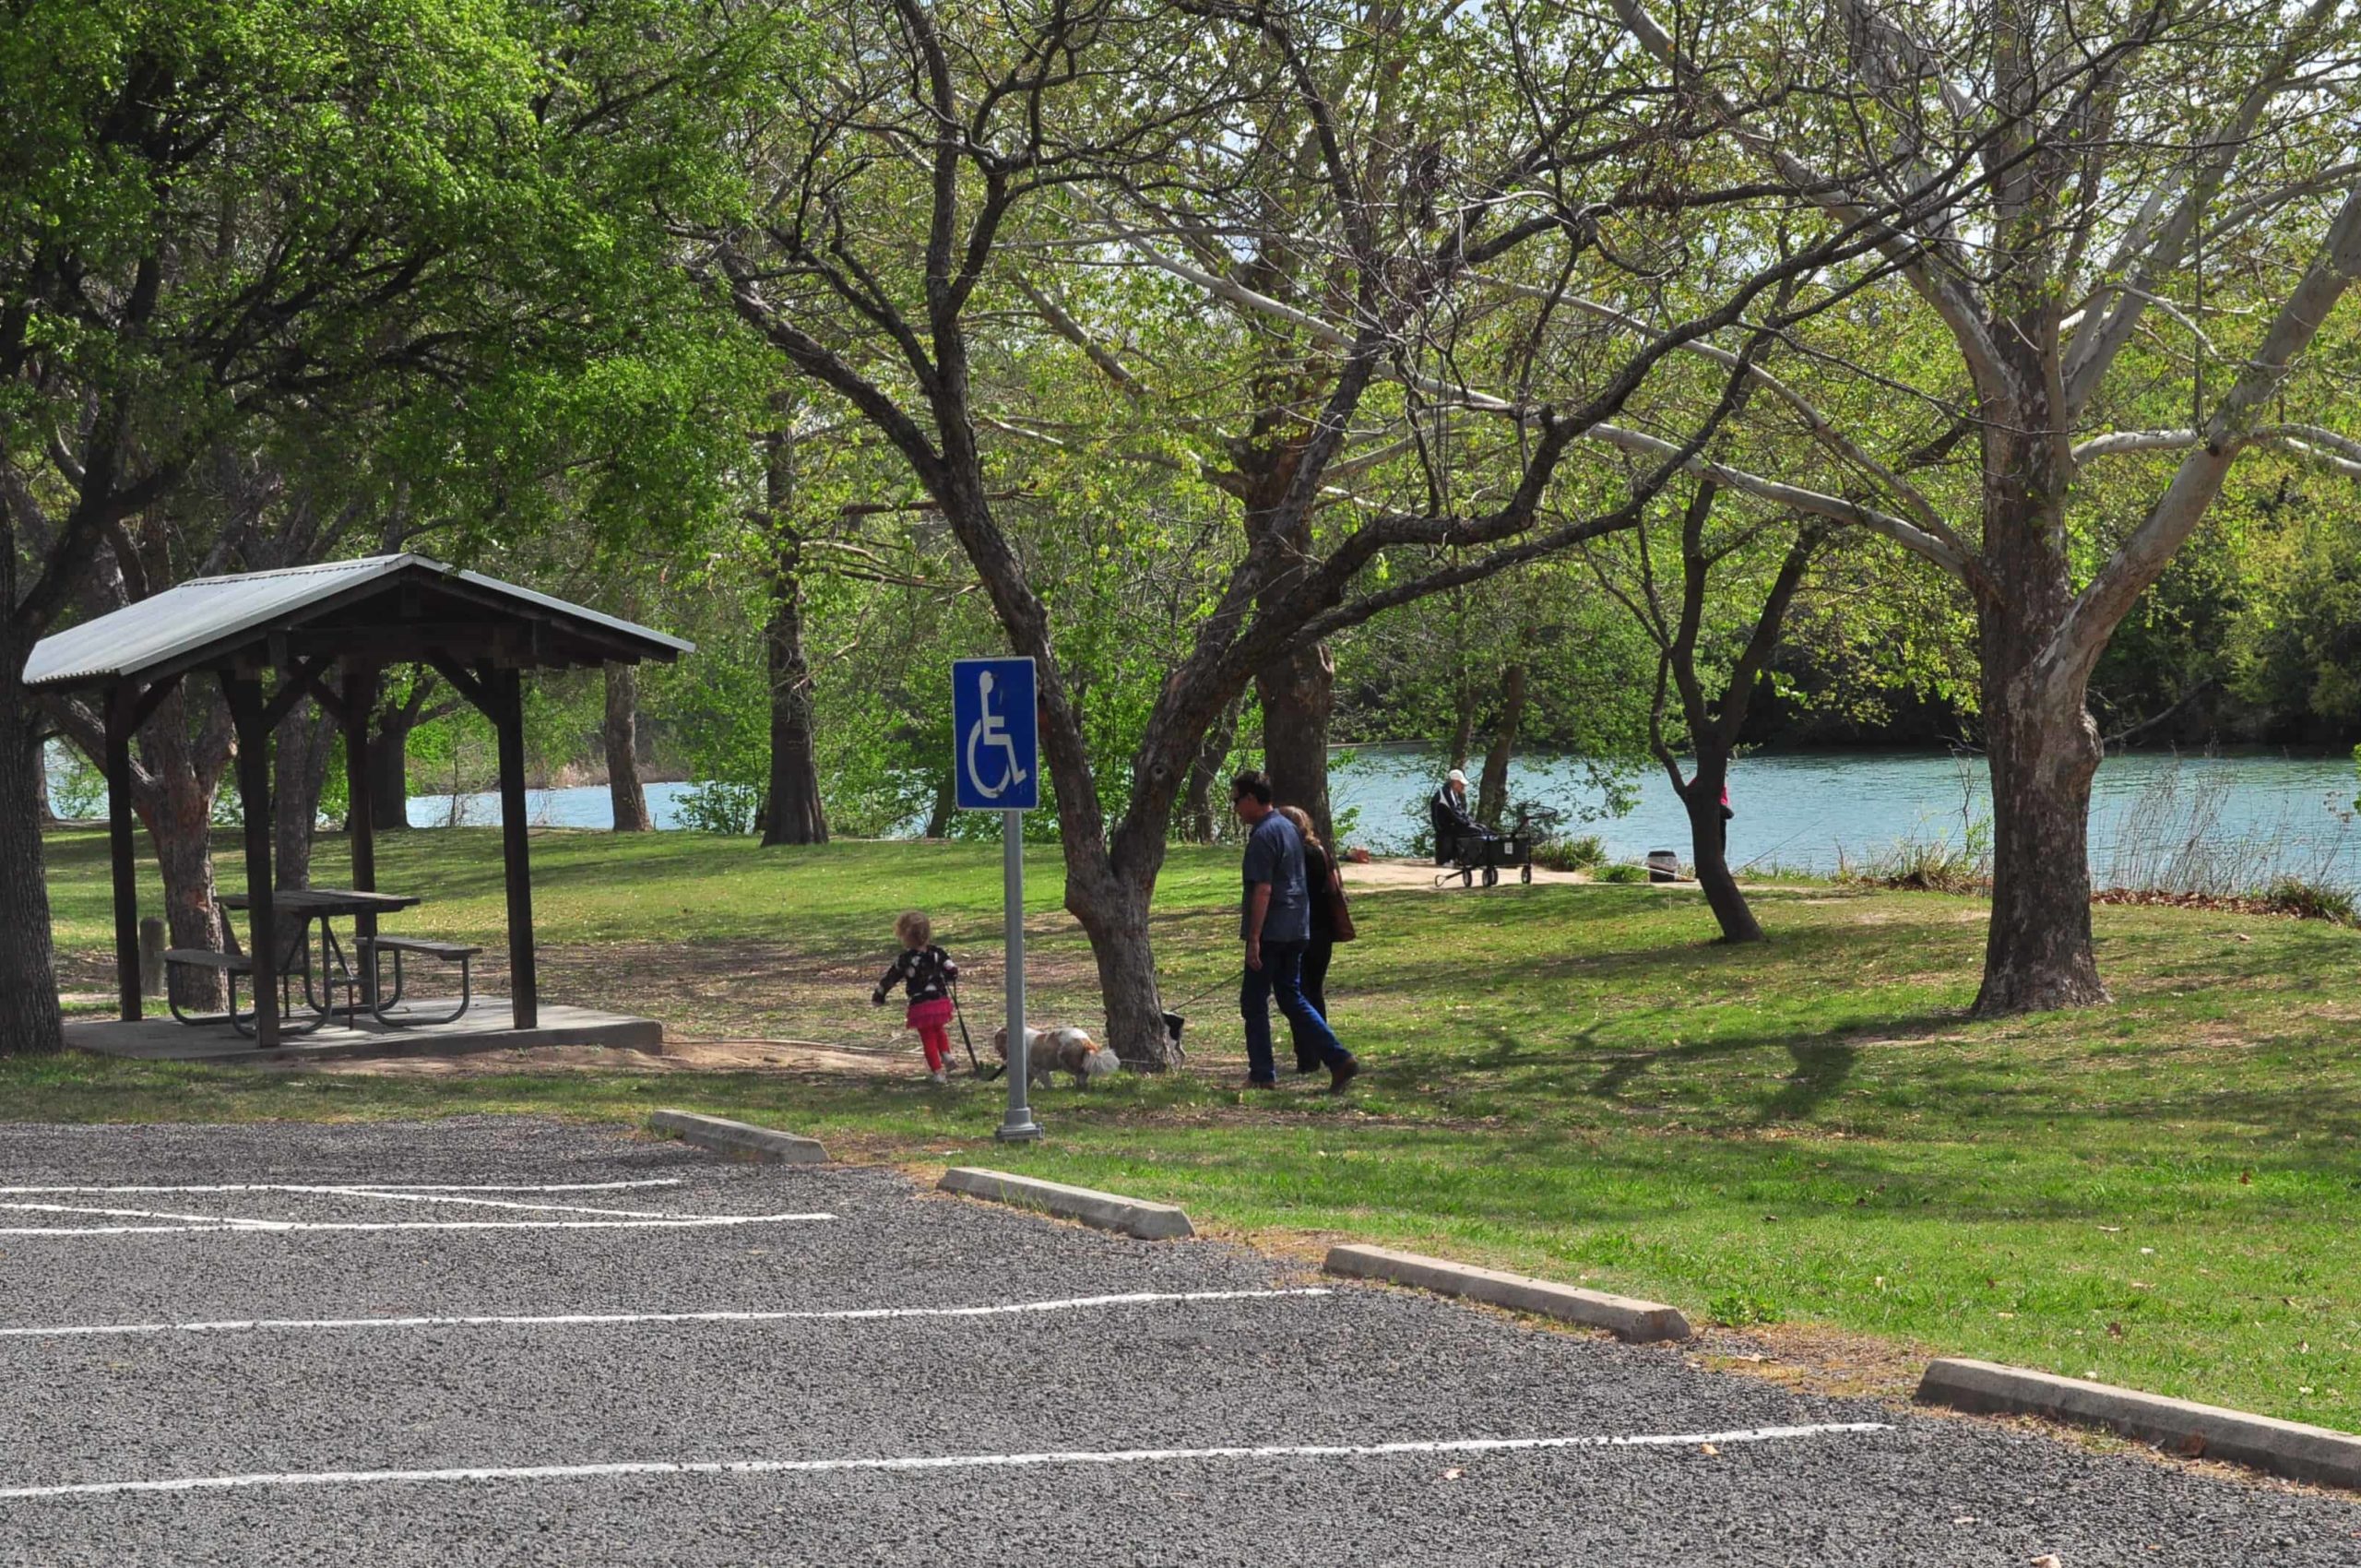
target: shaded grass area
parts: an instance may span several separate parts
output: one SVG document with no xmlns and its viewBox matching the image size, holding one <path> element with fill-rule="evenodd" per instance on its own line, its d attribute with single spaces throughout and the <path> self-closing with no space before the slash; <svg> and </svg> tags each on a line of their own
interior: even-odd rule
<svg viewBox="0 0 2361 1568">
<path fill-rule="evenodd" d="M 785 1071 L 662 1078 L 628 1071 L 419 1079 L 128 1065 L 83 1058 L 0 1064 L 0 1115 L 64 1121 L 380 1117 L 501 1111 L 626 1121 L 664 1101 L 794 1126 L 859 1153 L 916 1163 L 987 1162 L 1185 1204 L 1201 1221 L 1249 1233 L 1347 1234 L 1663 1298 L 1723 1322 L 1807 1321 L 2352 1429 L 2361 1428 L 2361 932 L 2315 922 L 2145 907 L 2094 910 L 2116 1006 L 1989 1024 L 1968 1021 L 1986 906 L 1937 895 L 1783 889 L 1759 895 L 1771 944 L 1726 949 L 1694 895 L 1643 887 L 1511 886 L 1360 895 L 1362 941 L 1340 952 L 1331 992 L 1340 1028 L 1371 1070 L 1344 1100 L 1298 1087 L 1249 1099 L 1231 1087 L 1240 1030 L 1227 994 L 1192 1007 L 1192 1072 L 1038 1097 L 1050 1141 L 1022 1150 L 991 1145 L 999 1086 L 930 1090 L 888 1059 L 873 1081 Z M 877 1044 L 894 1032 L 864 998 L 895 909 L 921 905 L 989 986 L 998 913 L 998 852 L 989 846 L 848 845 L 765 852 L 742 840 L 552 834 L 535 838 L 540 932 L 580 980 L 691 1033 L 744 1028 Z M 500 941 L 496 841 L 464 830 L 397 838 L 383 853 L 382 885 L 431 894 L 418 929 Z M 1183 996 L 1231 971 L 1236 874 L 1228 853 L 1175 849 L 1157 913 L 1169 995 Z M 1034 861 L 1037 1016 L 1097 1021 L 1086 946 L 1061 915 L 1052 851 Z M 53 885 L 72 968 L 103 970 L 107 924 L 102 845 L 74 835 L 53 841 Z M 680 981 L 681 965 L 724 952 L 748 996 Z M 970 1013 L 997 1014 L 990 990 L 970 994 Z"/>
</svg>

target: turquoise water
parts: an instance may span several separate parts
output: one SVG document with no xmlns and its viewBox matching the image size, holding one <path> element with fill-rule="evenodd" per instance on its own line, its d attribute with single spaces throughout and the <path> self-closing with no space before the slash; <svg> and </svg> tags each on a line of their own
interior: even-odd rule
<svg viewBox="0 0 2361 1568">
<path fill-rule="evenodd" d="M 2361 831 L 2355 823 L 2355 772 L 2350 756 L 2251 752 L 2207 756 L 2140 752 L 2109 756 L 2097 776 L 2091 833 L 2093 871 L 2103 885 L 2177 886 L 2203 891 L 2242 890 L 2287 873 L 2361 891 Z M 1940 754 L 1828 751 L 1743 757 L 1732 769 L 1731 862 L 1760 873 L 1774 868 L 1825 873 L 1874 857 L 1904 840 L 1960 842 L 1980 833 L 1988 814 L 1987 778 L 1981 759 Z M 1511 798 L 1543 802 L 1570 814 L 1569 831 L 1596 833 L 1615 859 L 1637 861 L 1655 849 L 1688 855 L 1687 821 L 1660 769 L 1649 768 L 1622 777 L 1631 809 L 1611 815 L 1607 793 L 1576 759 L 1541 754 L 1520 757 L 1511 769 Z M 1382 853 L 1405 850 L 1425 822 L 1425 802 L 1440 779 L 1430 751 L 1404 745 L 1342 752 L 1331 786 L 1342 837 Z M 612 826 L 604 786 L 529 791 L 528 813 L 536 825 L 596 829 Z M 646 791 L 658 827 L 678 828 L 688 783 L 651 783 Z M 409 802 L 411 823 L 423 828 L 452 820 L 452 796 L 416 796 Z M 475 826 L 499 822 L 496 795 L 460 796 L 458 820 Z"/>
<path fill-rule="evenodd" d="M 2355 824 L 2355 769 L 2349 755 L 2138 754 L 2110 755 L 2096 776 L 2092 818 L 2092 862 L 2103 885 L 2170 885 L 2176 875 L 2193 885 L 2227 876 L 2236 886 L 2250 886 L 2284 872 L 2361 887 L 2361 832 Z M 1742 757 L 1731 769 L 1728 849 L 1733 865 L 1832 872 L 1906 840 L 1963 842 L 1981 832 L 1989 814 L 1988 777 L 1982 758 L 1922 753 L 1816 752 Z M 1389 749 L 1358 754 L 1349 761 L 1331 791 L 1336 810 L 1358 809 L 1355 837 L 1377 849 L 1400 847 L 1421 820 L 1435 767 L 1427 754 Z M 1631 776 L 1639 799 L 1627 814 L 1598 817 L 1572 830 L 1598 834 L 1615 858 L 1637 860 L 1655 848 L 1689 853 L 1688 820 L 1661 769 Z M 1536 799 L 1572 812 L 1603 813 L 1605 798 L 1573 760 L 1546 757 L 1520 758 L 1511 769 L 1511 799 Z"/>
<path fill-rule="evenodd" d="M 2355 767 L 2349 756 L 2265 754 L 2185 756 L 2144 752 L 2110 756 L 2097 775 L 2092 826 L 2093 866 L 2102 884 L 2253 886 L 2284 872 L 2361 888 L 2361 832 L 2355 824 Z M 1981 759 L 1925 753 L 1816 752 L 1745 757 L 1732 768 L 1729 851 L 1734 865 L 1831 872 L 1908 840 L 1959 842 L 1988 818 L 1987 778 Z M 1606 815 L 1607 797 L 1575 759 L 1540 755 L 1520 758 L 1511 768 L 1511 795 L 1595 817 L 1572 830 L 1598 834 L 1615 858 L 1637 860 L 1655 848 L 1688 854 L 1687 821 L 1660 769 L 1625 776 L 1637 799 L 1625 815 Z M 1424 820 L 1424 803 L 1440 778 L 1430 752 L 1413 746 L 1358 749 L 1345 755 L 1331 786 L 1346 839 L 1381 852 L 1404 850 Z M 528 804 L 536 824 L 589 828 L 612 826 L 604 787 L 530 791 Z M 647 790 L 658 826 L 676 827 L 686 784 L 651 784 Z M 450 797 L 414 797 L 410 819 L 422 827 L 449 820 Z M 499 821 L 496 796 L 463 797 L 462 821 L 485 825 Z"/>
</svg>

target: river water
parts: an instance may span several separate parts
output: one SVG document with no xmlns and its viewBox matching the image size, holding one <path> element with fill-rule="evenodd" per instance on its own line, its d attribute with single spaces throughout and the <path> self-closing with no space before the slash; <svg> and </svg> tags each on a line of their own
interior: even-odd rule
<svg viewBox="0 0 2361 1568">
<path fill-rule="evenodd" d="M 2361 828 L 2355 825 L 2355 770 L 2350 756 L 2249 753 L 2205 755 L 2139 753 L 2110 755 L 2097 776 L 2092 823 L 2093 868 L 2103 885 L 2177 885 L 2219 892 L 2255 886 L 2285 873 L 2361 889 Z M 1728 849 L 1734 865 L 1827 873 L 1873 858 L 1904 841 L 1962 843 L 1979 838 L 1988 816 L 1988 779 L 1981 759 L 1939 754 L 1827 751 L 1743 757 L 1732 769 Z M 1570 831 L 1596 833 L 1615 859 L 1637 860 L 1655 848 L 1689 851 L 1686 819 L 1660 769 L 1624 776 L 1631 804 L 1622 815 L 1607 814 L 1608 797 L 1575 759 L 1538 755 L 1521 758 L 1511 768 L 1511 795 L 1568 812 Z M 1331 788 L 1344 838 L 1380 852 L 1405 850 L 1424 821 L 1424 802 L 1439 780 L 1430 752 L 1419 747 L 1373 747 L 1344 752 Z M 589 828 L 612 826 L 604 787 L 530 791 L 528 805 L 537 825 Z M 678 827 L 686 784 L 649 784 L 647 794 L 658 827 Z M 450 796 L 413 798 L 410 820 L 421 827 L 451 820 Z M 500 820 L 496 795 L 462 797 L 460 821 L 489 825 Z"/>
</svg>

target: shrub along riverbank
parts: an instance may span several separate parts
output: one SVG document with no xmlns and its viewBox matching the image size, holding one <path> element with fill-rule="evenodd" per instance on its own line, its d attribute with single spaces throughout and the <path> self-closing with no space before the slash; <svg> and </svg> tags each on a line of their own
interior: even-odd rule
<svg viewBox="0 0 2361 1568">
<path fill-rule="evenodd" d="M 1338 1232 L 1661 1298 L 1733 1324 L 1816 1324 L 2361 1430 L 2361 932 L 2328 923 L 2213 909 L 2103 906 L 2093 912 L 2117 1005 L 2089 1012 L 1969 1022 L 1987 907 L 1976 899 L 1793 885 L 1757 892 L 1768 945 L 1726 949 L 1695 893 L 1639 885 L 1364 891 L 1355 904 L 1364 940 L 1340 952 L 1330 992 L 1340 1029 L 1370 1069 L 1342 1099 L 1297 1086 L 1249 1099 L 1235 1088 L 1240 1032 L 1225 980 L 1235 963 L 1233 855 L 1176 849 L 1156 916 L 1169 998 L 1216 988 L 1190 1012 L 1191 1071 L 1038 1098 L 1050 1140 L 1026 1150 L 991 1145 L 1000 1086 L 925 1087 L 911 1050 L 864 1075 L 781 1068 L 690 1076 L 630 1069 L 408 1076 L 141 1066 L 79 1057 L 0 1063 L 0 1114 L 21 1121 L 346 1119 L 501 1111 L 629 1121 L 668 1102 L 796 1127 L 860 1154 L 921 1165 L 982 1161 L 1183 1204 L 1203 1222 L 1277 1241 Z M 896 1019 L 867 1006 L 867 980 L 889 955 L 892 913 L 915 904 L 970 966 L 970 1021 L 997 1016 L 995 847 L 865 843 L 765 852 L 741 839 L 546 834 L 534 841 L 545 995 L 652 1013 L 680 1034 L 885 1044 Z M 381 846 L 381 885 L 428 896 L 405 930 L 501 941 L 496 837 L 470 831 L 399 836 Z M 67 990 L 103 994 L 110 972 L 103 839 L 79 833 L 52 839 L 52 885 Z M 1095 1022 L 1087 948 L 1062 913 L 1052 851 L 1032 860 L 1035 1016 Z M 326 843 L 316 863 L 332 882 L 341 847 Z"/>
</svg>

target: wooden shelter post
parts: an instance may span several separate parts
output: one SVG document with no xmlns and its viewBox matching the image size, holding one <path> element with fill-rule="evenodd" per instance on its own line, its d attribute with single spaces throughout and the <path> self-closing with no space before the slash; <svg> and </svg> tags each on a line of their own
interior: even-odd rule
<svg viewBox="0 0 2361 1568">
<path fill-rule="evenodd" d="M 347 823 L 352 888 L 357 891 L 376 891 L 370 745 L 370 728 L 378 695 L 379 672 L 375 666 L 356 662 L 345 666 L 340 689 L 342 710 L 339 716 L 345 744 L 349 806 Z M 363 1000 L 373 1007 L 375 1003 L 375 965 L 370 945 L 377 933 L 375 913 L 363 911 L 354 919 L 357 945 L 363 959 L 361 979 Z"/>
<path fill-rule="evenodd" d="M 497 734 L 504 880 L 506 897 L 513 1027 L 520 1031 L 538 1028 L 538 989 L 532 916 L 528 814 L 525 782 L 521 671 L 512 664 L 484 671 L 482 683 Z"/>
<path fill-rule="evenodd" d="M 104 713 L 104 772 L 106 780 L 120 1017 L 133 1023 L 142 1016 L 138 930 L 139 921 L 130 753 L 131 733 L 136 727 L 136 688 L 126 683 L 112 686 L 106 693 Z"/>
<path fill-rule="evenodd" d="M 279 947 L 277 939 L 271 859 L 269 723 L 258 678 L 223 670 L 219 679 L 237 734 L 237 774 L 243 822 L 256 1047 L 262 1050 L 275 1049 L 280 1041 L 278 976 Z"/>
</svg>

